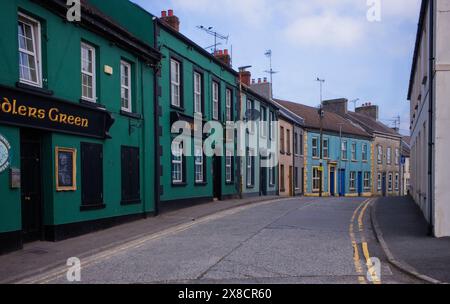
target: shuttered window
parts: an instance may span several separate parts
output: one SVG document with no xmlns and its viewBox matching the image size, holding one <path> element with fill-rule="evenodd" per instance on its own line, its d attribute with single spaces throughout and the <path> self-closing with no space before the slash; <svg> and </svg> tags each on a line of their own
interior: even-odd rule
<svg viewBox="0 0 450 304">
<path fill-rule="evenodd" d="M 82 206 L 98 206 L 103 205 L 103 146 L 99 144 L 81 143 L 81 169 L 82 191 Z"/>
<path fill-rule="evenodd" d="M 128 204 L 139 203 L 141 202 L 140 193 L 140 165 L 139 148 L 131 147 L 126 147 L 124 145 L 121 149 L 121 155 L 122 189 L 122 204 Z"/>
</svg>

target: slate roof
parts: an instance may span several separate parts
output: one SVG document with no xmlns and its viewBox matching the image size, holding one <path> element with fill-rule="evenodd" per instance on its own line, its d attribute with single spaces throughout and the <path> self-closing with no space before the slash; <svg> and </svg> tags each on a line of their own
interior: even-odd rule
<svg viewBox="0 0 450 304">
<path fill-rule="evenodd" d="M 371 135 L 365 131 L 361 126 L 356 125 L 349 120 L 333 112 L 324 111 L 325 115 L 323 119 L 323 130 L 326 131 L 338 133 L 340 132 L 340 126 L 342 126 L 342 133 L 345 134 L 360 136 L 365 137 L 371 137 Z M 276 102 L 285 107 L 296 114 L 304 119 L 304 123 L 305 127 L 312 129 L 320 129 L 320 119 L 317 108 L 312 107 L 288 101 L 283 100 L 275 99 Z"/>
<path fill-rule="evenodd" d="M 401 135 L 400 135 L 392 129 L 380 122 L 366 115 L 358 113 L 353 112 L 349 112 L 343 116 L 357 124 L 358 124 L 363 128 L 370 134 L 373 135 L 375 132 L 393 136 L 401 137 Z"/>
</svg>

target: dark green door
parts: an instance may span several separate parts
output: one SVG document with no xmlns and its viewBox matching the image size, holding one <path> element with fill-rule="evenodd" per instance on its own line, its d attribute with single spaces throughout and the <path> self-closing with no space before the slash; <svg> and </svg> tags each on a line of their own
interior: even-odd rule
<svg viewBox="0 0 450 304">
<path fill-rule="evenodd" d="M 41 239 L 42 233 L 42 218 L 41 165 L 41 137 L 39 133 L 31 131 L 23 130 L 21 133 L 21 188 L 22 210 L 22 221 L 23 241 L 28 242 Z"/>
</svg>

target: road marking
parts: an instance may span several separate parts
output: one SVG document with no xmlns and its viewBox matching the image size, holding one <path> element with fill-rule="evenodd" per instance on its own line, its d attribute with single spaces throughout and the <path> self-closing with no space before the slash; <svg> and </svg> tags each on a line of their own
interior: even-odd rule
<svg viewBox="0 0 450 304">
<path fill-rule="evenodd" d="M 352 244 L 353 249 L 353 253 L 354 265 L 357 272 L 359 276 L 358 275 L 358 280 L 360 284 L 367 284 L 366 279 L 364 275 L 363 274 L 363 268 L 361 263 L 358 244 L 356 241 L 356 239 L 354 231 L 354 223 L 356 219 L 358 213 L 364 205 L 365 203 L 369 201 L 370 200 L 366 200 L 358 206 L 353 213 L 350 223 L 349 230 L 349 232 Z"/>
<path fill-rule="evenodd" d="M 362 242 L 362 248 L 364 256 L 366 260 L 366 264 L 368 271 L 369 276 L 370 274 L 371 282 L 374 284 L 381 284 L 381 280 L 378 276 L 375 269 L 369 252 L 367 240 L 366 240 L 364 232 L 364 217 L 368 207 L 369 207 L 370 203 L 373 200 L 368 200 L 370 201 L 365 202 L 365 205 L 363 209 L 362 209 L 358 218 L 358 224 Z"/>
</svg>

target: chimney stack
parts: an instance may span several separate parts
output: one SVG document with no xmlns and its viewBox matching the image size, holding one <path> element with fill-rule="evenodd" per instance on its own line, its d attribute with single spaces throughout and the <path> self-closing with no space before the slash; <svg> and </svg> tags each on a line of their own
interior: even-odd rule
<svg viewBox="0 0 450 304">
<path fill-rule="evenodd" d="M 376 105 L 372 105 L 372 103 L 368 102 L 370 103 L 366 103 L 360 107 L 357 107 L 355 111 L 356 113 L 364 115 L 369 117 L 375 120 L 378 120 L 379 118 L 379 107 Z"/>
<path fill-rule="evenodd" d="M 250 86 L 251 78 L 251 72 L 249 71 L 244 70 L 240 70 L 239 73 L 239 75 L 241 83 L 247 86 Z"/>
<path fill-rule="evenodd" d="M 174 15 L 174 11 L 171 9 L 169 9 L 168 12 L 164 11 L 161 12 L 161 21 L 176 31 L 179 32 L 180 28 L 180 22 L 178 17 Z"/>
<path fill-rule="evenodd" d="M 344 115 L 348 113 L 348 99 L 343 98 L 339 99 L 329 100 L 323 101 L 323 104 L 324 110 L 332 112 L 339 114 Z"/>
<path fill-rule="evenodd" d="M 225 64 L 226 65 L 230 67 L 231 67 L 231 57 L 229 53 L 228 49 L 224 49 L 226 50 L 219 50 L 215 52 L 214 57 Z"/>
</svg>

